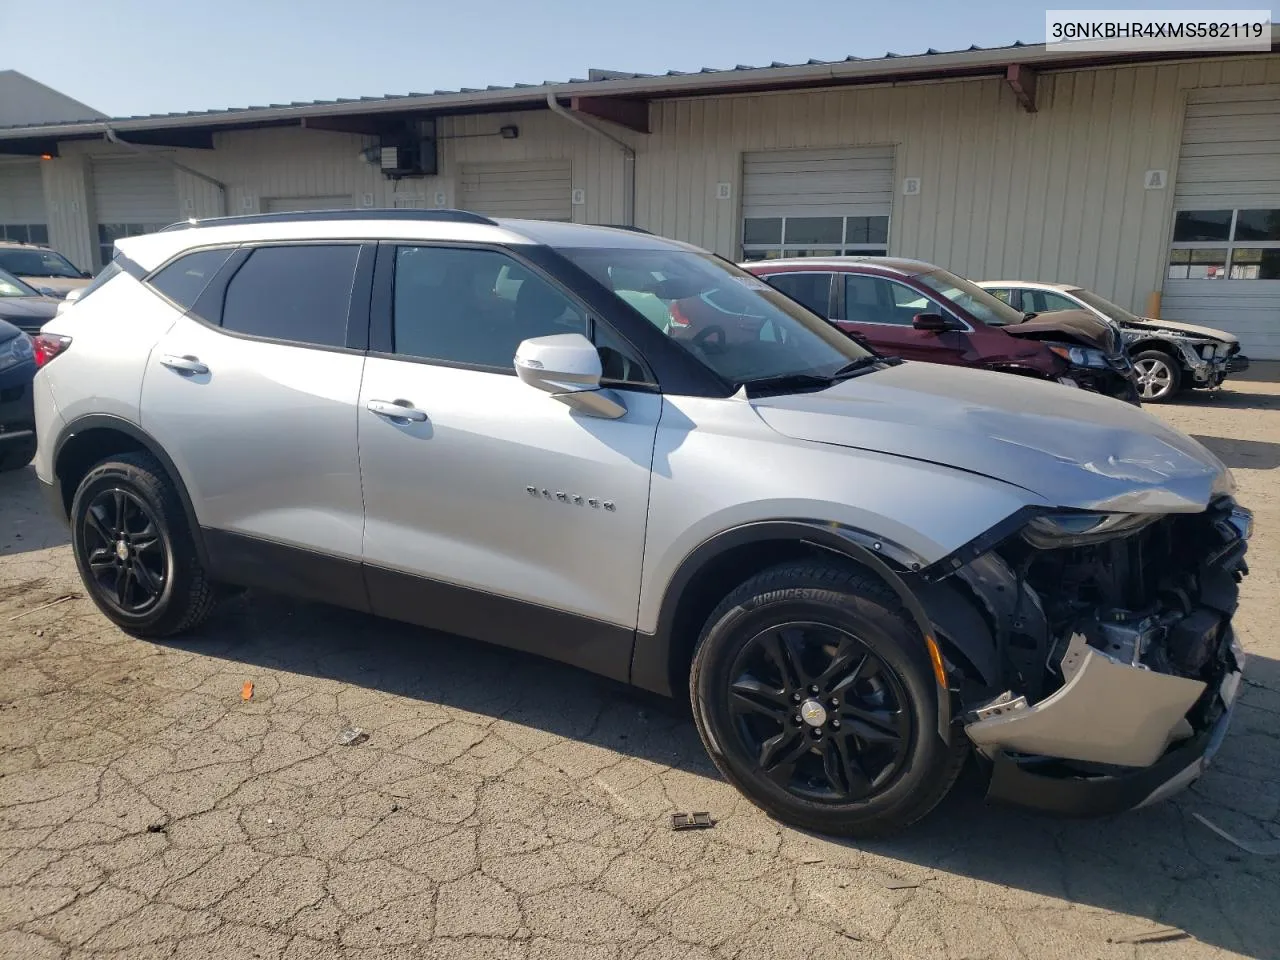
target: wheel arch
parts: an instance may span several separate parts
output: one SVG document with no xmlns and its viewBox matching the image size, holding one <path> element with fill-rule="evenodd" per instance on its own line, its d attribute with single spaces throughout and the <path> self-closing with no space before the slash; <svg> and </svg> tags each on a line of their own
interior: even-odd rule
<svg viewBox="0 0 1280 960">
<path fill-rule="evenodd" d="M 52 460 L 57 499 L 64 519 L 69 519 L 72 501 L 80 481 L 93 465 L 112 455 L 129 452 L 145 452 L 157 460 L 173 484 L 183 508 L 199 560 L 207 565 L 208 559 L 200 526 L 190 496 L 176 466 L 160 444 L 137 424 L 123 418 L 108 414 L 89 414 L 70 421 L 60 431 L 55 441 Z"/>
<path fill-rule="evenodd" d="M 679 565 L 663 593 L 655 634 L 639 634 L 633 652 L 631 681 L 634 685 L 669 696 L 682 687 L 702 624 L 725 594 L 756 573 L 782 562 L 816 555 L 840 558 L 866 568 L 895 592 L 914 621 L 928 649 L 939 690 L 939 731 L 945 738 L 951 722 L 953 697 L 946 667 L 937 651 L 937 631 L 922 601 L 903 578 L 926 565 L 903 547 L 869 533 L 813 520 L 785 519 L 750 523 L 721 532 L 700 544 Z"/>
<path fill-rule="evenodd" d="M 1176 346 L 1171 342 L 1158 337 L 1146 337 L 1125 345 L 1130 355 L 1150 350 L 1155 350 L 1167 354 L 1180 368 L 1183 364 L 1180 352 Z"/>
</svg>

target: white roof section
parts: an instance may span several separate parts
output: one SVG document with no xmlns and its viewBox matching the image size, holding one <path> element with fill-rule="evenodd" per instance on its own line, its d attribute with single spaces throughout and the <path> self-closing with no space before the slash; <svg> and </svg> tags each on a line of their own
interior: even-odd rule
<svg viewBox="0 0 1280 960">
<path fill-rule="evenodd" d="M 336 216 L 331 221 L 313 213 L 295 218 L 282 214 L 279 219 L 247 215 L 239 224 L 235 218 L 223 218 L 205 227 L 193 222 L 189 229 L 171 228 L 155 233 L 121 239 L 115 244 L 119 251 L 145 269 L 152 270 L 181 252 L 215 246 L 282 241 L 367 241 L 378 240 L 483 243 L 509 246 L 536 245 L 570 248 L 682 249 L 697 252 L 697 247 L 638 231 L 600 226 L 511 219 L 494 220 L 490 223 L 432 219 L 426 210 L 422 218 L 404 217 L 404 210 L 396 210 L 400 217 L 380 219 L 373 210 L 368 217 Z"/>
</svg>

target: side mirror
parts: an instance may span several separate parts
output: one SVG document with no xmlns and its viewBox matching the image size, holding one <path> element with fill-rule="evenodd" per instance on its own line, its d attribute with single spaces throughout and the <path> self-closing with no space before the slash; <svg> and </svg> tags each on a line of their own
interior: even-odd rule
<svg viewBox="0 0 1280 960">
<path fill-rule="evenodd" d="M 913 316 L 912 325 L 917 330 L 932 332 L 941 332 L 953 329 L 952 323 L 946 318 L 940 314 L 934 313 L 923 313 Z"/>
<path fill-rule="evenodd" d="M 572 333 L 526 339 L 519 344 L 514 360 L 515 370 L 520 380 L 530 386 L 543 391 L 583 414 L 615 420 L 626 413 L 626 408 L 611 392 L 600 388 L 603 367 L 596 347 L 582 334 Z"/>
<path fill-rule="evenodd" d="M 73 302 L 79 299 L 83 294 L 85 288 L 74 288 L 66 293 L 64 299 L 68 302 Z"/>
</svg>

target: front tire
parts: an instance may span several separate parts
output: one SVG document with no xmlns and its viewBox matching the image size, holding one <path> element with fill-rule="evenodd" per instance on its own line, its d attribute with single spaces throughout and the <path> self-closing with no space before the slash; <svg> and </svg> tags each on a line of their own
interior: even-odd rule
<svg viewBox="0 0 1280 960">
<path fill-rule="evenodd" d="M 1175 359 L 1164 351 L 1152 349 L 1140 352 L 1132 358 L 1133 365 L 1137 378 L 1140 398 L 1142 403 L 1160 403 L 1169 401 L 1177 394 L 1181 386 L 1182 370 Z"/>
<path fill-rule="evenodd" d="M 710 616 L 696 647 L 690 683 L 696 726 L 717 768 L 754 803 L 784 822 L 828 834 L 868 837 L 894 832 L 922 818 L 947 794 L 967 753 L 961 737 L 944 740 L 938 733 L 937 689 L 922 637 L 892 589 L 856 565 L 802 562 L 779 566 L 755 576 L 729 595 Z"/>
<path fill-rule="evenodd" d="M 216 595 L 199 559 L 185 513 L 172 480 L 153 457 L 144 453 L 128 453 L 115 456 L 92 467 L 77 487 L 70 513 L 73 551 L 82 581 L 95 604 L 109 619 L 130 634 L 144 638 L 169 637 L 192 630 L 209 615 Z"/>
</svg>

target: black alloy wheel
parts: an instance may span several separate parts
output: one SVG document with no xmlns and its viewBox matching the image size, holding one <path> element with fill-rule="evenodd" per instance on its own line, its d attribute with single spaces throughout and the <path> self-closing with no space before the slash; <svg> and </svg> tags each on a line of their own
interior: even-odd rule
<svg viewBox="0 0 1280 960">
<path fill-rule="evenodd" d="M 86 551 L 86 561 L 97 594 L 106 604 L 129 616 L 144 615 L 155 607 L 162 595 L 168 574 L 168 554 L 156 522 L 145 502 L 131 491 L 116 487 L 100 491 L 90 501 L 83 517 L 83 541 Z"/>
<path fill-rule="evenodd" d="M 756 758 L 759 773 L 790 793 L 815 801 L 844 803 L 864 799 L 884 788 L 906 765 L 912 734 L 912 721 L 901 681 L 865 643 L 840 627 L 812 622 L 792 622 L 768 627 L 744 645 L 732 665 L 729 708 L 742 746 Z"/>
</svg>

